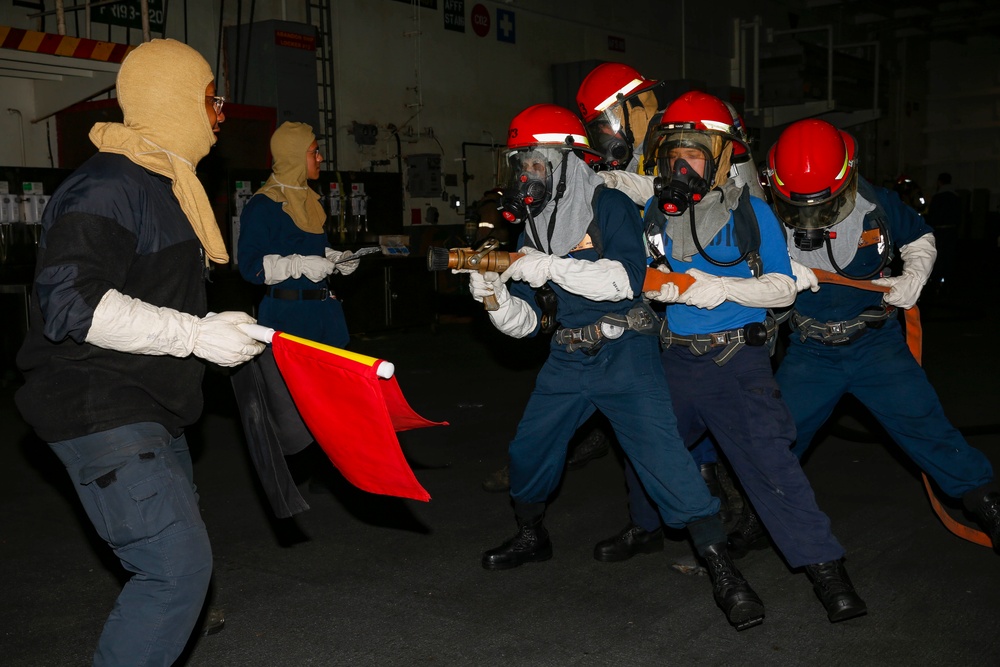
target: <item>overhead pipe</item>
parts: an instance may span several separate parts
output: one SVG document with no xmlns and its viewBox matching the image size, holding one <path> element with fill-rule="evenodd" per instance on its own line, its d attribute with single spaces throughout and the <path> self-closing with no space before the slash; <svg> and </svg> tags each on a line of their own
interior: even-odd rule
<svg viewBox="0 0 1000 667">
<path fill-rule="evenodd" d="M 57 35 L 58 34 L 62 36 L 66 35 L 65 14 L 64 4 L 63 0 L 56 0 Z"/>
<path fill-rule="evenodd" d="M 149 15 L 148 0 L 140 0 L 140 13 L 142 32 L 142 36 L 143 42 L 150 42 L 150 26 Z"/>
<path fill-rule="evenodd" d="M 250 77 L 248 76 L 249 70 L 250 57 L 252 48 L 252 39 L 254 15 L 255 11 L 256 0 L 251 0 L 249 20 L 248 19 L 247 51 L 244 63 L 242 88 L 239 95 L 239 100 L 242 104 L 246 102 L 245 98 L 247 81 Z"/>
</svg>

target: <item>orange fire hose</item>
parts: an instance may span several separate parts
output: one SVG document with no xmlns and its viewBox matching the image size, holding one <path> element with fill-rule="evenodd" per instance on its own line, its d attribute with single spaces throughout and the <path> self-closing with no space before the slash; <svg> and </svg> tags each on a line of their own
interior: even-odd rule
<svg viewBox="0 0 1000 667">
<path fill-rule="evenodd" d="M 922 480 L 930 503 L 935 513 L 947 529 L 958 537 L 982 546 L 993 547 L 990 538 L 984 533 L 954 519 L 945 509 L 937 498 L 926 474 L 922 472 Z M 918 364 L 922 364 L 922 331 L 918 308 L 914 306 L 904 311 L 904 318 L 907 344 Z M 889 288 L 872 284 L 870 281 L 861 281 L 846 278 L 835 273 L 814 269 L 814 273 L 820 283 L 832 283 L 869 291 L 888 292 Z"/>
</svg>

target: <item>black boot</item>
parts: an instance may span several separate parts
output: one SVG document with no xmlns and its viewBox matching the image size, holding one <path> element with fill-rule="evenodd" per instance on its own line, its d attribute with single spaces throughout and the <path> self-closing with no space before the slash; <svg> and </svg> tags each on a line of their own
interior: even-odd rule
<svg viewBox="0 0 1000 667">
<path fill-rule="evenodd" d="M 662 527 L 652 531 L 647 531 L 635 525 L 630 522 L 621 532 L 610 538 L 601 541 L 596 544 L 594 550 L 594 558 L 599 561 L 606 562 L 617 562 L 627 560 L 638 554 L 647 554 L 662 551 L 664 547 L 664 537 Z"/>
<path fill-rule="evenodd" d="M 769 545 L 769 539 L 764 528 L 749 502 L 744 505 L 742 515 L 733 530 L 728 536 L 728 549 L 732 558 L 738 559 L 743 557 L 753 550 L 766 549 Z"/>
<path fill-rule="evenodd" d="M 482 557 L 482 566 L 489 570 L 502 570 L 517 567 L 528 562 L 538 562 L 547 560 L 552 557 L 552 549 L 548 534 L 540 517 L 529 521 L 518 518 L 518 533 L 498 547 L 485 552 Z"/>
<path fill-rule="evenodd" d="M 739 631 L 753 627 L 762 623 L 764 618 L 764 610 L 763 603 L 744 578 L 729 556 L 725 544 L 721 543 L 708 546 L 702 556 L 706 562 L 709 575 L 713 584 L 713 595 L 717 604 L 725 613 L 729 622 Z"/>
<path fill-rule="evenodd" d="M 591 461 L 606 455 L 610 449 L 610 443 L 608 437 L 600 427 L 593 427 L 589 433 L 574 447 L 571 455 L 567 461 L 566 466 L 569 471 L 581 468 Z"/>
<path fill-rule="evenodd" d="M 715 463 L 706 463 L 700 465 L 700 473 L 706 484 L 711 495 L 720 500 L 720 508 L 719 515 L 723 523 L 727 523 L 731 520 L 732 516 L 731 508 L 728 495 L 724 491 L 718 475 L 718 469 L 719 465 L 716 461 Z"/>
<path fill-rule="evenodd" d="M 963 494 L 963 502 L 967 510 L 972 513 L 992 542 L 995 551 L 1000 552 L 1000 491 L 993 482 Z"/>
<path fill-rule="evenodd" d="M 866 605 L 856 592 L 848 576 L 842 560 L 838 560 L 806 566 L 805 571 L 812 582 L 814 591 L 822 603 L 827 612 L 830 622 L 834 623 L 863 615 L 867 613 Z"/>
</svg>

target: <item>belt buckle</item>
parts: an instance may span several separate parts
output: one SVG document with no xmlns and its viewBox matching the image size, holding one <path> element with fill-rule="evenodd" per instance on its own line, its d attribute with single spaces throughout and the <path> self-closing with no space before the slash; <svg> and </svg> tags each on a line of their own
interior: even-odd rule
<svg viewBox="0 0 1000 667">
<path fill-rule="evenodd" d="M 721 346 L 729 344 L 729 339 L 728 332 L 718 332 L 709 334 L 712 340 L 712 346 Z"/>
<path fill-rule="evenodd" d="M 843 322 L 838 322 L 834 323 L 828 323 L 827 328 L 830 335 L 842 335 L 845 333 L 844 324 Z"/>
</svg>

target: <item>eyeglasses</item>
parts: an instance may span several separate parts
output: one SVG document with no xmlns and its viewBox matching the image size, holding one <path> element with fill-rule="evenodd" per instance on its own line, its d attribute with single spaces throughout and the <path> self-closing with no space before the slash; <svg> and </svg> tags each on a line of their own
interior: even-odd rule
<svg viewBox="0 0 1000 667">
<path fill-rule="evenodd" d="M 206 96 L 213 101 L 213 106 L 216 113 L 221 113 L 226 100 L 225 96 Z"/>
</svg>

